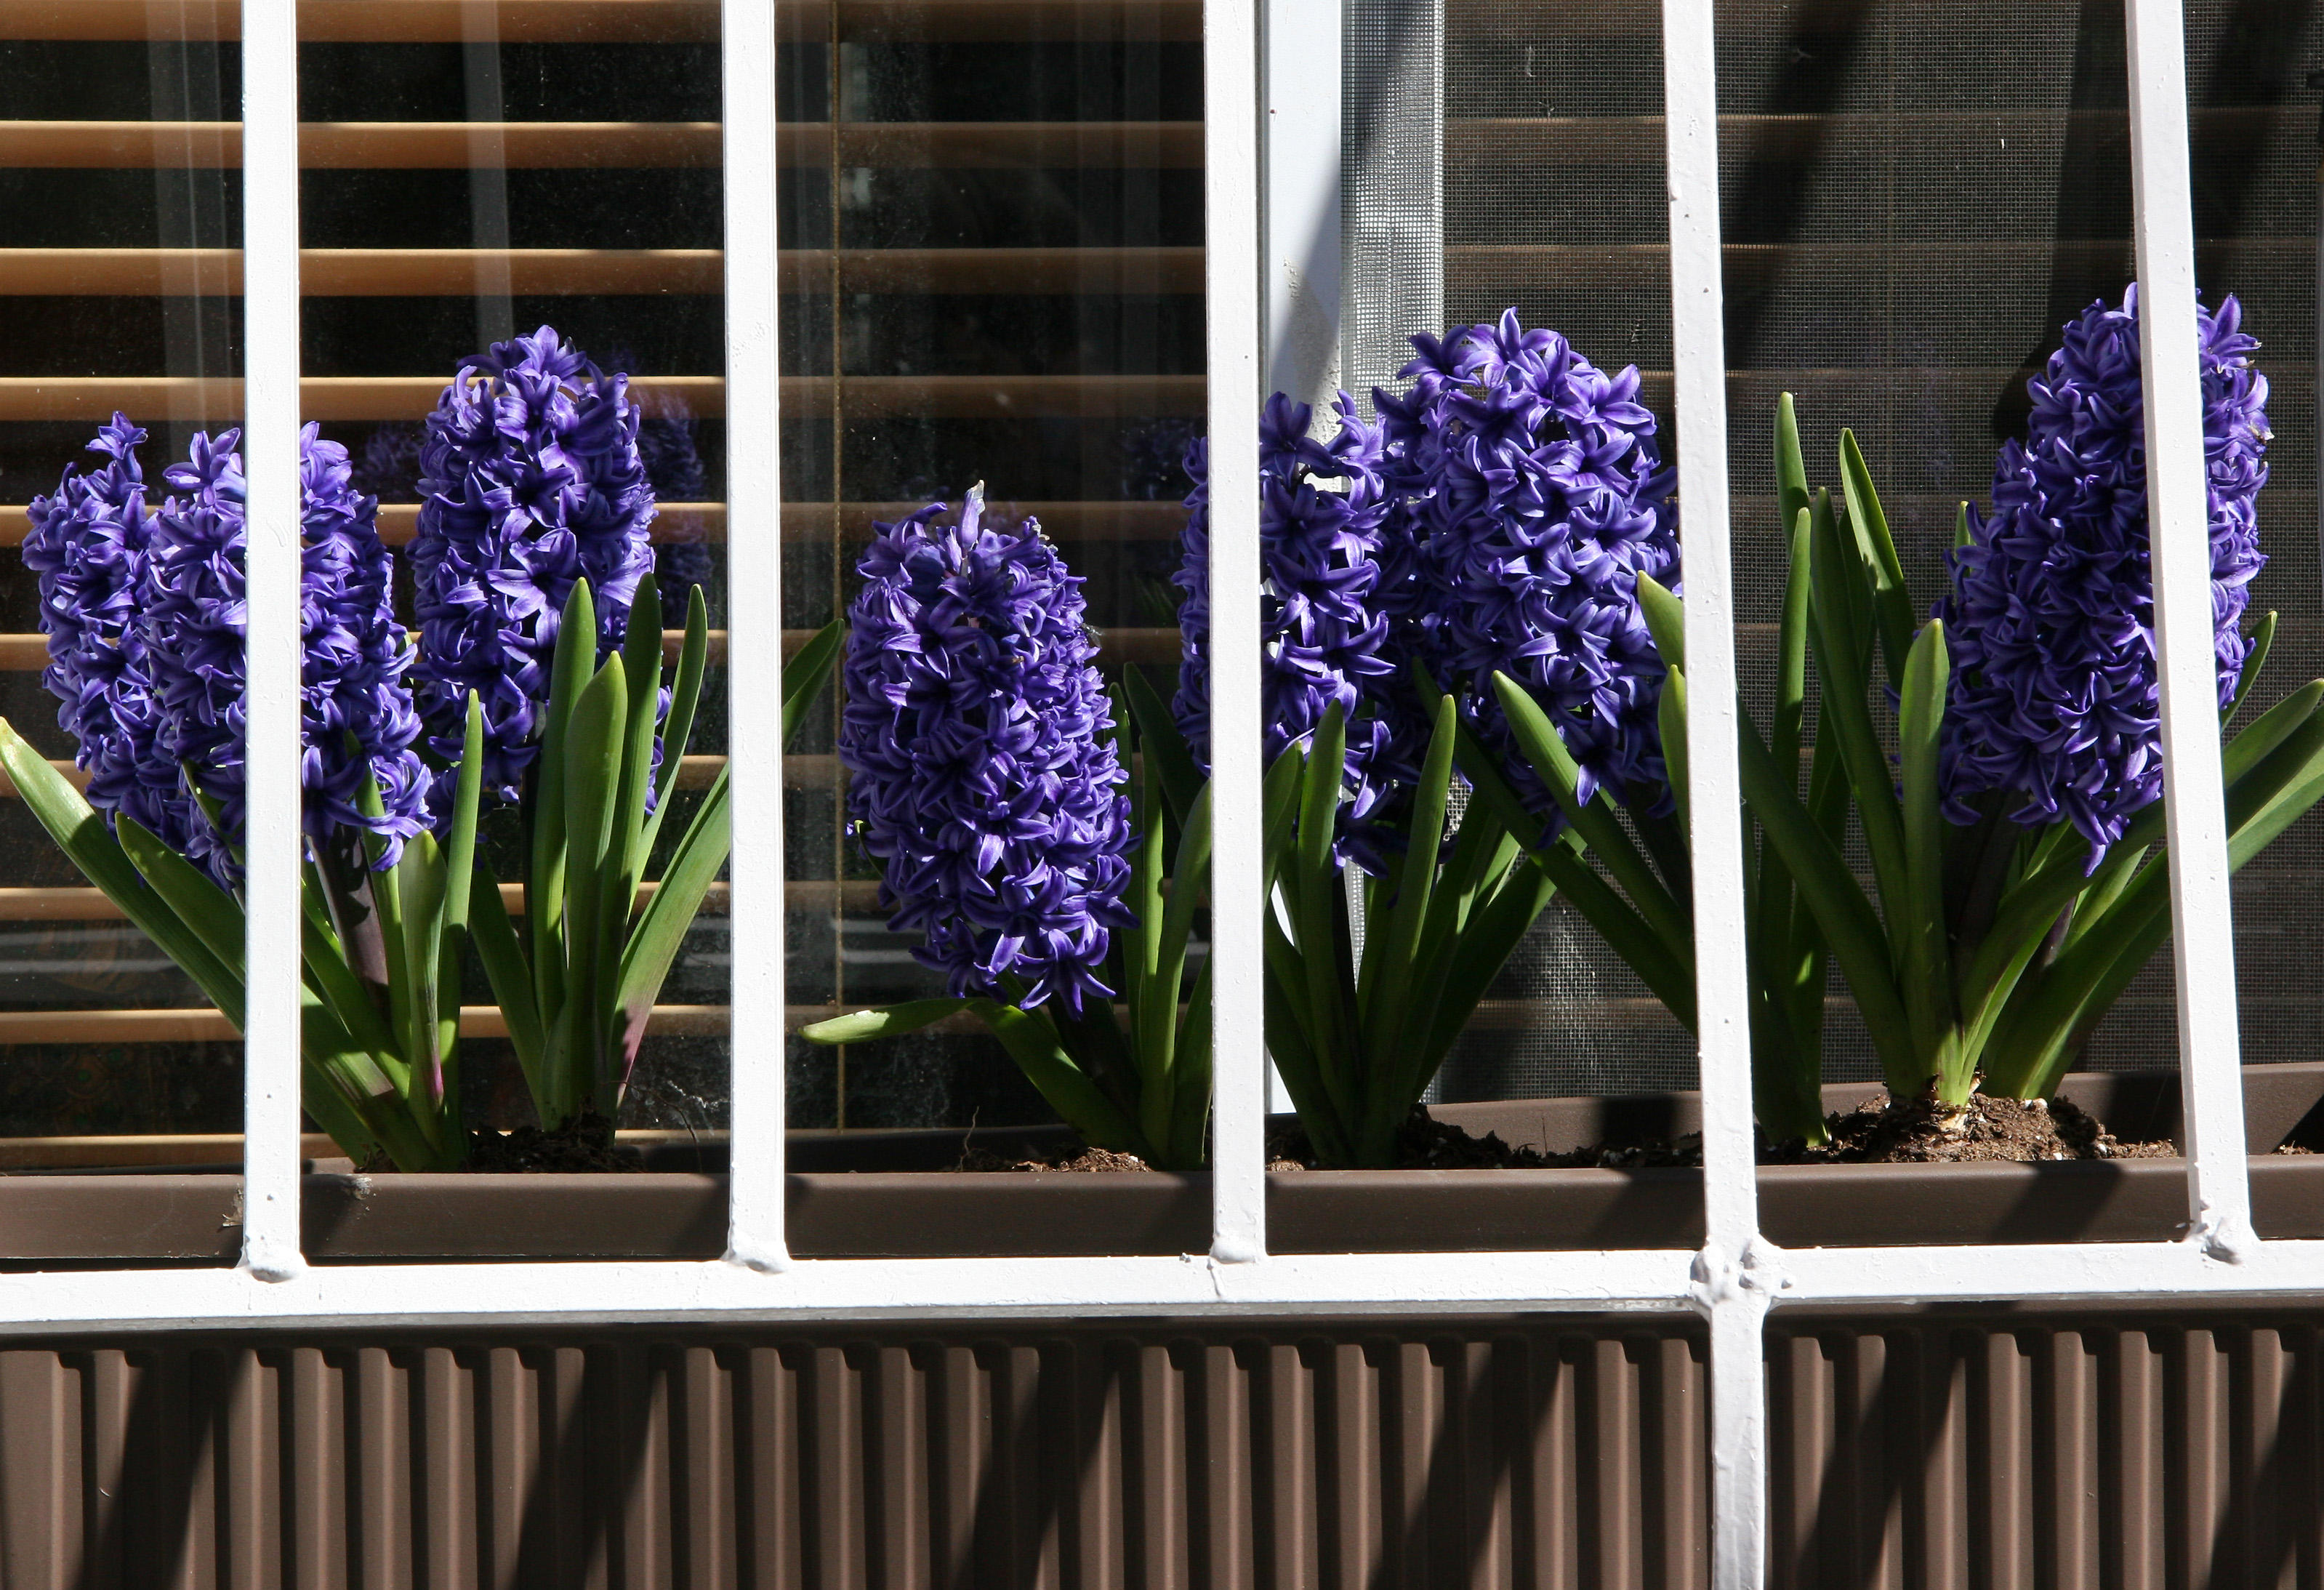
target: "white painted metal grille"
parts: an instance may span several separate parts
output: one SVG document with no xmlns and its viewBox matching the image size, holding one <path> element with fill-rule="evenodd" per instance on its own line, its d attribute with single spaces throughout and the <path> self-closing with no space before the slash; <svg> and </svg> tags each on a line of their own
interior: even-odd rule
<svg viewBox="0 0 2324 1590">
<path fill-rule="evenodd" d="M 2188 1142 L 2189 1234 L 2182 1241 L 2090 1245 L 1779 1252 L 1757 1234 L 1745 991 L 1711 0 L 1664 0 L 1677 414 L 1694 710 L 1689 726 L 1696 813 L 1724 814 L 1697 837 L 1696 911 L 1709 1242 L 1698 1254 L 1677 1251 L 1269 1257 L 1266 1250 L 1259 875 L 1258 476 L 1255 450 L 1222 447 L 1213 454 L 1217 1062 L 1213 1234 L 1207 1255 L 1049 1260 L 790 1261 L 783 1237 L 782 766 L 770 695 L 747 682 L 773 676 L 781 615 L 775 491 L 730 492 L 732 751 L 735 808 L 733 1177 L 726 1258 L 712 1262 L 306 1267 L 298 1256 L 298 874 L 289 843 L 255 848 L 251 857 L 244 1262 L 235 1271 L 84 1271 L 0 1278 L 0 1329 L 53 1333 L 319 1321 L 741 1320 L 845 1316 L 1699 1309 L 1711 1320 L 1716 1583 L 1756 1584 L 1764 1558 L 1764 1373 L 1759 1337 L 1766 1310 L 1793 1301 L 1895 1303 L 1932 1299 L 2087 1299 L 2137 1293 L 2151 1298 L 2324 1292 L 2324 1242 L 2259 1243 L 2252 1234 L 2243 1141 L 2221 789 L 2215 744 L 2182 23 L 2176 0 L 2128 0 L 2139 275 L 2169 742 L 2167 794 Z M 300 419 L 296 8 L 291 0 L 244 0 L 248 412 L 251 530 L 251 832 L 286 836 L 297 829 L 297 432 Z M 1256 432 L 1266 340 L 1262 334 L 1260 15 L 1255 0 L 1205 5 L 1209 431 L 1214 438 Z M 775 459 L 778 421 L 773 7 L 724 0 L 726 421 L 730 457 Z"/>
</svg>

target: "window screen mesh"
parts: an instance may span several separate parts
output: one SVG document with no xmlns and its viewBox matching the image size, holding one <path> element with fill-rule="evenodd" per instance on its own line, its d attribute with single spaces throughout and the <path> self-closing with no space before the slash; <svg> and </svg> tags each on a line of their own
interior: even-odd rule
<svg viewBox="0 0 2324 1590">
<path fill-rule="evenodd" d="M 1746 695 L 1765 703 L 1782 573 L 1768 441 L 1776 394 L 1796 393 L 1812 480 L 1834 481 L 1837 430 L 1852 426 L 1881 485 L 1917 603 L 1938 596 L 1960 500 L 1988 501 L 1994 450 L 2025 421 L 2025 386 L 2069 319 L 2098 297 L 2116 300 L 2133 273 L 2124 22 L 2120 0 L 2013 6 L 1926 0 L 1729 0 L 1719 7 L 1720 143 L 1737 601 Z M 1445 22 L 1444 299 L 1449 320 L 1477 320 L 1514 304 L 1529 323 L 1556 327 L 1601 366 L 1639 365 L 1648 401 L 1669 425 L 1671 348 L 1658 8 L 1592 0 L 1562 5 L 1452 0 Z M 2273 482 L 2260 498 L 2265 569 L 2254 588 L 2253 613 L 2282 613 L 2274 657 L 2248 712 L 2324 671 L 2315 490 L 2316 109 L 2301 81 L 2320 41 L 2315 6 L 2302 0 L 2191 0 L 2187 8 L 2199 280 L 2207 302 L 2236 293 L 2272 386 Z M 1443 1079 L 1448 1098 L 1685 1085 L 1693 1047 L 1578 921 L 1554 908 L 1495 992 L 1511 1003 L 1479 1023 Z M 2247 1060 L 2310 1058 L 2320 828 L 2311 817 L 2247 867 L 2236 882 L 2237 969 Z M 2128 1069 L 2176 1063 L 2168 951 L 2128 991 L 2085 1049 L 2084 1067 Z M 1877 1075 L 1860 1029 L 1835 1004 L 1830 1076 Z M 1349 277 L 1358 297 L 1375 288 L 1360 259 Z"/>
</svg>

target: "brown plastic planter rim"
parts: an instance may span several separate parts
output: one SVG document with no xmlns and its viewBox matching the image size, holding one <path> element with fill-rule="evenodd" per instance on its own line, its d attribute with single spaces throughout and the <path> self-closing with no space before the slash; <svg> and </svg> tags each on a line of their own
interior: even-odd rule
<svg viewBox="0 0 2324 1590">
<path fill-rule="evenodd" d="M 919 1131 L 791 1133 L 787 1232 L 799 1258 L 1174 1254 L 1207 1250 L 1211 1201 L 1207 1176 L 955 1172 L 962 1132 Z M 625 1175 L 361 1175 L 325 1169 L 304 1178 L 306 1252 L 317 1262 L 713 1258 L 724 1249 L 724 1143 L 640 1134 L 648 1165 L 686 1165 Z M 1269 1249 L 1279 1253 L 1695 1248 L 1703 1239 L 1699 1171 L 1590 1169 L 1309 1171 L 1268 1176 Z M 1762 1228 L 1785 1247 L 2167 1240 L 2186 1222 L 2185 1161 L 2158 1159 L 2074 1163 L 1766 1167 L 1759 1172 Z M 0 1266 L 226 1263 L 237 1253 L 239 1178 L 229 1171 L 0 1174 Z M 2263 1237 L 2324 1237 L 2324 1154 L 2278 1154 L 2287 1142 L 2324 1148 L 2324 1063 L 2244 1068 L 2255 1219 Z M 1439 1116 L 1550 1150 L 1685 1132 L 1700 1121 L 1696 1094 L 1437 1105 Z M 2179 1121 L 2175 1074 L 2082 1074 L 2060 1089 L 2131 1140 L 2174 1137 Z M 1062 1127 L 976 1132 L 978 1143 L 999 1150 L 1057 1144 Z M 1828 1086 L 1828 1107 L 1853 1108 L 1877 1084 Z"/>
</svg>

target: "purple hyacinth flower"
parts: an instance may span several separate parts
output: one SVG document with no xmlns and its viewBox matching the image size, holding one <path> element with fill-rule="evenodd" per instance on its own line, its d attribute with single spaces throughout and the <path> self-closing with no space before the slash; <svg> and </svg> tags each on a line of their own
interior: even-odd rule
<svg viewBox="0 0 2324 1590">
<path fill-rule="evenodd" d="M 302 431 L 302 671 L 305 818 L 309 837 L 320 841 L 335 827 L 368 831 L 384 841 L 381 866 L 392 864 L 405 842 L 424 827 L 429 774 L 416 748 L 421 731 L 407 675 L 415 660 L 407 633 L 392 610 L 392 560 L 376 529 L 376 500 L 354 490 L 347 448 L 320 438 L 311 423 Z M 377 789 L 383 815 L 367 818 L 361 809 L 366 773 Z"/>
<path fill-rule="evenodd" d="M 31 527 L 22 548 L 25 565 L 39 576 L 41 618 L 51 658 L 42 682 L 60 702 L 59 723 L 77 742 L 76 763 L 90 774 L 86 794 L 93 807 L 108 814 L 124 813 L 175 849 L 185 850 L 196 828 L 208 827 L 185 789 L 174 761 L 161 747 L 163 719 L 147 662 L 142 618 L 145 561 L 151 532 L 143 473 L 134 450 L 147 434 L 117 412 L 88 447 L 106 462 L 88 471 L 68 467 L 54 495 L 34 497 L 28 509 Z"/>
<path fill-rule="evenodd" d="M 638 446 L 639 416 L 622 374 L 607 376 L 548 327 L 467 361 L 430 416 L 421 454 L 421 509 L 410 550 L 422 644 L 415 677 L 431 747 L 448 763 L 458 759 L 468 692 L 477 692 L 484 713 L 484 788 L 509 801 L 535 757 L 564 604 L 576 578 L 588 578 L 598 620 L 600 660 L 620 642 L 639 581 L 653 567 L 648 531 L 656 511 Z M 449 773 L 438 779 L 438 811 L 448 809 Z"/>
<path fill-rule="evenodd" d="M 2065 328 L 2062 346 L 2029 387 L 2034 403 L 2026 443 L 2006 443 L 1997 459 L 1991 516 L 1970 511 L 1970 541 L 1954 553 L 1952 592 L 1935 610 L 1946 623 L 1951 669 L 1941 767 L 1949 815 L 1960 823 L 1978 820 L 1979 797 L 1998 793 L 2019 823 L 2070 822 L 2091 846 L 2090 867 L 2163 789 L 2159 683 L 2153 630 L 2136 286 L 2116 310 L 2099 300 Z M 2240 626 L 2251 580 L 2266 560 L 2258 549 L 2255 496 L 2267 479 L 2266 382 L 2249 361 L 2258 343 L 2240 329 L 2240 306 L 2230 295 L 2215 315 L 2198 308 L 2219 705 L 2232 700 L 2249 646 Z"/>
<path fill-rule="evenodd" d="M 1584 798 L 1602 787 L 1624 800 L 1642 792 L 1660 810 L 1669 803 L 1656 717 L 1664 670 L 1637 598 L 1641 574 L 1677 587 L 1678 544 L 1652 412 L 1637 401 L 1637 372 L 1602 373 L 1554 332 L 1524 330 L 1511 310 L 1496 327 L 1454 328 L 1443 337 L 1417 337 L 1403 393 L 1373 393 L 1380 426 L 1367 428 L 1342 393 L 1337 432 L 1328 444 L 1308 438 L 1309 411 L 1279 396 L 1268 405 L 1260 437 L 1265 709 L 1269 755 L 1308 735 L 1335 700 L 1350 726 L 1342 855 L 1375 870 L 1395 841 L 1389 818 L 1417 780 L 1431 727 L 1408 674 L 1416 660 L 1450 693 L 1521 796 L 1555 827 L 1563 819 L 1507 726 L 1489 678 L 1506 671 L 1544 705 L 1581 767 Z M 1208 522 L 1204 455 L 1188 456 L 1196 484 L 1183 541 L 1182 668 L 1174 712 L 1200 755 L 1208 746 Z"/>
<path fill-rule="evenodd" d="M 1673 475 L 1660 461 L 1655 416 L 1638 400 L 1638 371 L 1602 372 L 1554 331 L 1523 328 L 1512 309 L 1495 325 L 1452 328 L 1440 340 L 1416 337 L 1405 393 L 1374 393 L 1387 443 L 1386 482 L 1394 506 L 1383 604 L 1441 686 L 1449 690 L 1520 797 L 1555 825 L 1555 807 L 1517 746 L 1489 682 L 1495 670 L 1509 675 L 1544 707 L 1578 765 L 1582 800 L 1603 789 L 1617 801 L 1643 797 L 1657 811 L 1670 806 L 1656 716 L 1665 670 L 1637 596 L 1641 575 L 1677 590 L 1680 551 L 1671 499 Z M 1406 761 L 1416 763 L 1425 726 L 1414 715 L 1405 725 Z"/>
<path fill-rule="evenodd" d="M 202 432 L 193 439 L 189 461 L 172 465 L 163 475 L 172 492 L 154 519 L 143 586 L 142 615 L 152 679 L 163 714 L 162 752 L 216 805 L 219 822 L 197 825 L 187 855 L 223 883 L 240 875 L 236 854 L 243 841 L 246 611 L 244 556 L 246 541 L 245 485 L 236 429 L 216 437 Z"/>
<path fill-rule="evenodd" d="M 1379 604 L 1383 528 L 1389 511 L 1382 491 L 1380 432 L 1363 423 L 1344 393 L 1335 405 L 1339 426 L 1328 443 L 1309 437 L 1313 410 L 1277 393 L 1263 411 L 1260 440 L 1260 503 L 1263 758 L 1269 763 L 1288 746 L 1309 744 L 1333 706 L 1340 707 L 1345 735 L 1346 798 L 1339 814 L 1338 852 L 1373 866 L 1383 857 L 1373 827 L 1379 809 L 1396 795 L 1396 769 L 1385 761 L 1395 748 L 1381 701 L 1403 684 L 1387 619 Z M 1179 609 L 1183 660 L 1173 711 L 1200 767 L 1209 764 L 1208 693 L 1207 450 L 1199 441 L 1188 452 L 1186 468 L 1194 480 L 1176 584 L 1187 593 Z"/>
<path fill-rule="evenodd" d="M 341 829 L 366 831 L 383 842 L 380 865 L 392 864 L 405 841 L 422 827 L 426 772 L 413 747 L 419 728 L 405 676 L 410 664 L 409 645 L 392 609 L 389 559 L 375 528 L 376 501 L 352 491 L 346 449 L 320 439 L 311 423 L 302 431 L 302 781 L 305 830 L 318 843 Z M 218 823 L 193 823 L 184 852 L 224 884 L 239 876 L 244 832 L 245 717 L 245 484 L 236 430 L 194 438 L 189 458 L 164 474 L 173 491 L 152 522 L 139 623 L 161 713 L 160 753 L 217 807 Z M 359 802 L 365 778 L 375 780 L 383 809 L 379 818 L 364 817 Z"/>
<path fill-rule="evenodd" d="M 990 994 L 1032 1008 L 1054 997 L 1077 1014 L 1087 997 L 1111 995 L 1099 975 L 1112 929 L 1134 924 L 1120 897 L 1129 879 L 1130 810 L 1081 586 L 1034 523 L 987 523 L 980 489 L 956 513 L 937 503 L 894 524 L 881 524 L 858 569 L 865 585 L 850 607 L 839 756 L 850 773 L 849 805 L 860 846 L 884 865 L 881 901 L 893 929 L 925 933 L 916 958 L 945 975 L 954 995 Z"/>
<path fill-rule="evenodd" d="M 1188 443 L 1182 464 L 1193 485 L 1182 502 L 1186 513 L 1180 538 L 1181 563 L 1171 582 L 1183 592 L 1178 610 L 1182 655 L 1177 683 L 1170 705 L 1174 719 L 1199 766 L 1209 764 L 1209 535 L 1207 440 L 1198 437 Z"/>
</svg>

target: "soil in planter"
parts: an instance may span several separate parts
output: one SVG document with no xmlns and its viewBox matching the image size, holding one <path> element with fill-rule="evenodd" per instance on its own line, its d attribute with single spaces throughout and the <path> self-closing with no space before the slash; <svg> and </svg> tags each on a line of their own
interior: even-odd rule
<svg viewBox="0 0 2324 1590">
<path fill-rule="evenodd" d="M 613 1124 L 593 1112 L 552 1132 L 527 1125 L 504 1132 L 487 1127 L 472 1132 L 466 1169 L 482 1173 L 573 1172 L 638 1172 L 643 1168 L 638 1156 L 622 1152 L 616 1145 Z"/>
<path fill-rule="evenodd" d="M 1900 1102 L 1875 1101 L 1829 1120 L 1833 1140 L 1825 1147 L 1812 1151 L 1796 1142 L 1781 1146 L 1791 1153 L 1762 1154 L 1763 1160 L 1780 1162 L 1896 1162 L 2040 1161 L 2172 1157 L 2179 1150 L 2169 1141 L 2124 1143 L 2070 1099 L 2024 1101 L 1978 1095 L 1960 1111 L 1944 1110 L 1927 1095 Z"/>
<path fill-rule="evenodd" d="M 1397 1169 L 1545 1169 L 1597 1163 L 1597 1160 L 1546 1155 L 1533 1148 L 1509 1145 L 1495 1132 L 1479 1136 L 1458 1125 L 1433 1119 L 1423 1105 L 1416 1107 L 1397 1139 Z M 1268 1146 L 1269 1171 L 1294 1171 L 1317 1169 L 1314 1152 L 1304 1129 L 1295 1125 L 1270 1134 Z"/>
<path fill-rule="evenodd" d="M 955 1169 L 964 1171 L 1105 1173 L 1126 1172 L 1149 1172 L 1153 1168 L 1136 1155 L 1096 1148 L 1084 1148 L 1070 1155 L 1056 1155 L 1036 1158 L 1012 1157 L 973 1147 L 966 1147 Z"/>
<path fill-rule="evenodd" d="M 2180 1151 L 2170 1140 L 2125 1143 L 2070 1100 L 2021 1101 L 1978 1094 L 1960 1110 L 1946 1110 L 1927 1095 L 1897 1102 L 1882 1096 L 1828 1119 L 1829 1142 L 1812 1148 L 1797 1139 L 1770 1145 L 1762 1136 L 1757 1158 L 1762 1164 L 2029 1162 L 2173 1157 Z M 1557 1159 L 1559 1163 L 1618 1168 L 1701 1165 L 1700 1134 L 1689 1134 L 1672 1142 L 1587 1149 Z"/>
<path fill-rule="evenodd" d="M 1926 1096 L 1895 1105 L 1881 1099 L 1830 1119 L 1831 1142 L 1812 1150 L 1798 1140 L 1773 1146 L 1761 1140 L 1759 1162 L 1773 1164 L 2006 1161 L 2027 1162 L 2176 1156 L 2178 1150 L 2171 1141 L 2124 1143 L 2070 1100 L 2027 1102 L 1978 1095 L 1960 1112 L 1942 1112 Z M 1399 1169 L 1695 1168 L 1702 1162 L 1700 1133 L 1641 1143 L 1592 1145 L 1555 1154 L 1504 1142 L 1497 1134 L 1475 1135 L 1454 1124 L 1435 1121 L 1418 1108 L 1398 1140 Z M 1270 1169 L 1313 1169 L 1314 1160 L 1304 1133 L 1295 1128 L 1270 1140 Z"/>
<path fill-rule="evenodd" d="M 1812 1150 L 1798 1140 L 1773 1146 L 1761 1140 L 1759 1162 L 1770 1164 L 1857 1163 L 2031 1162 L 2175 1156 L 2179 1150 L 2171 1141 L 2124 1143 L 2070 1100 L 2022 1101 L 1977 1095 L 1961 1111 L 1943 1111 L 1928 1096 L 1895 1103 L 1879 1099 L 1829 1119 L 1831 1142 Z M 1555 1154 L 1507 1142 L 1495 1133 L 1478 1135 L 1416 1107 L 1397 1139 L 1397 1168 L 1434 1169 L 1611 1168 L 1695 1168 L 1702 1162 L 1700 1134 L 1641 1143 L 1593 1145 Z M 1037 1158 L 1010 1157 L 969 1146 L 956 1167 L 961 1170 L 1007 1172 L 1145 1172 L 1152 1168 L 1135 1156 L 1098 1149 Z M 1286 1173 L 1318 1168 L 1305 1131 L 1295 1124 L 1268 1136 L 1268 1170 Z"/>
</svg>

